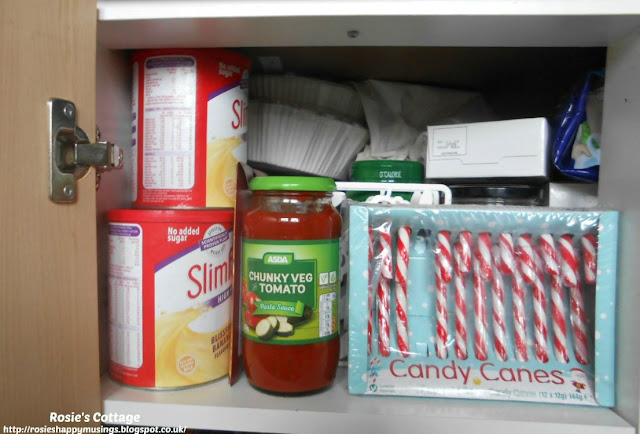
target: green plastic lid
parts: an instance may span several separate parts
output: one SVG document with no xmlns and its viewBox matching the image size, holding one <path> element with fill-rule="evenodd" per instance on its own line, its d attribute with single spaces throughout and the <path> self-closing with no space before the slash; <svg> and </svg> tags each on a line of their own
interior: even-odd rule
<svg viewBox="0 0 640 434">
<path fill-rule="evenodd" d="M 318 177 L 288 176 L 266 176 L 254 178 L 250 183 L 249 186 L 250 191 L 263 190 L 292 191 L 308 191 L 331 192 L 336 190 L 336 185 L 334 180 L 330 178 Z"/>
<path fill-rule="evenodd" d="M 364 160 L 353 163 L 352 168 L 351 181 L 372 182 L 409 183 L 422 183 L 424 179 L 424 168 L 423 164 L 413 161 L 389 160 Z"/>
</svg>

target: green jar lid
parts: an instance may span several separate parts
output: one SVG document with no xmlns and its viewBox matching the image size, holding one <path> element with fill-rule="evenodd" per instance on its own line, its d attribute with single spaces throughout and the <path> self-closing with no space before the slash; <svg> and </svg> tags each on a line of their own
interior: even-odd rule
<svg viewBox="0 0 640 434">
<path fill-rule="evenodd" d="M 264 176 L 254 178 L 249 185 L 250 191 L 263 190 L 292 191 L 308 191 L 331 192 L 336 190 L 336 185 L 334 180 L 330 178 L 318 177 L 288 176 Z"/>
<path fill-rule="evenodd" d="M 410 183 L 422 183 L 424 179 L 424 168 L 423 164 L 413 161 L 391 160 L 364 160 L 353 163 L 352 168 L 351 181 L 370 182 Z"/>
</svg>

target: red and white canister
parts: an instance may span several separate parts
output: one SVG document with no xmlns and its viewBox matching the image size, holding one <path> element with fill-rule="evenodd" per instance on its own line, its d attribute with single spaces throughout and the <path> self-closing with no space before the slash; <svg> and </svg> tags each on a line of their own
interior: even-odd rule
<svg viewBox="0 0 640 434">
<path fill-rule="evenodd" d="M 133 56 L 132 127 L 133 190 L 134 206 L 159 208 L 178 207 L 198 208 L 207 207 L 222 208 L 233 207 L 235 203 L 236 162 L 246 162 L 249 61 L 240 54 L 220 49 L 157 49 L 137 51 Z"/>
<path fill-rule="evenodd" d="M 116 380 L 132 386 L 155 388 L 177 388 L 205 383 L 227 375 L 231 332 L 233 237 L 233 210 L 113 210 L 108 213 L 109 229 L 109 304 L 110 374 Z"/>
</svg>

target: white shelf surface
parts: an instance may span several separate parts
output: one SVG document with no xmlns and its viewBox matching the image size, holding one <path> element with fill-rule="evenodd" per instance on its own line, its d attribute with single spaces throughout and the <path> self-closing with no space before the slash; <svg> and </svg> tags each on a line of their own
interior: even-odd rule
<svg viewBox="0 0 640 434">
<path fill-rule="evenodd" d="M 103 413 L 137 414 L 141 416 L 140 425 L 167 426 L 186 426 L 197 429 L 290 433 L 360 432 L 364 433 L 413 432 L 461 432 L 525 434 L 578 433 L 635 433 L 634 428 L 608 408 L 472 400 L 353 396 L 347 392 L 347 373 L 345 368 L 339 368 L 336 380 L 331 388 L 319 394 L 301 397 L 278 397 L 259 392 L 252 388 L 244 377 L 233 387 L 229 386 L 226 378 L 207 385 L 176 391 L 149 391 L 120 385 L 106 376 L 102 380 Z"/>
<path fill-rule="evenodd" d="M 106 48 L 119 49 L 191 47 L 341 46 L 481 46 L 584 47 L 607 46 L 640 25 L 640 2 L 636 0 L 603 1 L 599 0 L 522 0 L 518 1 L 506 0 L 401 0 L 397 1 L 343 0 L 193 0 L 185 1 L 155 0 L 98 0 L 98 42 Z M 358 30 L 359 34 L 356 38 L 348 37 L 348 31 Z"/>
<path fill-rule="evenodd" d="M 382 0 L 226 0 L 98 0 L 98 9 L 102 20 L 159 19 L 256 16 L 268 17 L 289 16 L 301 16 L 408 15 L 462 15 L 601 15 L 609 16 L 640 13 L 640 4 L 635 0 L 620 0 L 604 2 L 600 0 L 512 0 L 401 0 L 390 1 Z"/>
</svg>

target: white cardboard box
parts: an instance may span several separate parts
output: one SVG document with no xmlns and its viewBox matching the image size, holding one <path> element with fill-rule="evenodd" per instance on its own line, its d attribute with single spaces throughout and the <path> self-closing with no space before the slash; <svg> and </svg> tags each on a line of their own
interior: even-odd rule
<svg viewBox="0 0 640 434">
<path fill-rule="evenodd" d="M 459 179 L 480 178 L 527 177 L 546 178 L 548 174 L 548 154 L 550 135 L 549 126 L 546 118 L 529 118 L 512 120 L 450 125 L 429 126 L 426 162 L 426 177 L 430 179 Z"/>
</svg>

